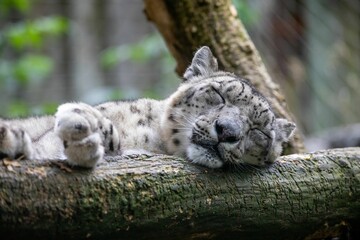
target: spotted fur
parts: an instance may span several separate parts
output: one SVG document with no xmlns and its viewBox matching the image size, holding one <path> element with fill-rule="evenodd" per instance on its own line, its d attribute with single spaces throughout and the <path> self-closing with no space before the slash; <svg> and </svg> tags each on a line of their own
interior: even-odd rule
<svg viewBox="0 0 360 240">
<path fill-rule="evenodd" d="M 56 158 L 64 158 L 71 164 L 91 168 L 106 155 L 114 155 L 147 152 L 168 154 L 183 157 L 192 162 L 212 168 L 218 168 L 227 163 L 236 165 L 246 163 L 260 166 L 274 161 L 281 153 L 283 143 L 289 140 L 295 128 L 295 124 L 285 119 L 277 118 L 273 112 L 269 103 L 249 82 L 231 73 L 219 71 L 217 62 L 208 47 L 203 47 L 196 52 L 191 64 L 185 72 L 181 86 L 167 99 L 160 101 L 148 99 L 141 99 L 134 101 L 120 101 L 104 103 L 94 107 L 83 103 L 67 103 L 60 106 L 55 116 L 51 116 L 18 120 L 0 120 L 0 156 L 7 156 L 13 158 L 21 154 L 33 159 Z"/>
</svg>

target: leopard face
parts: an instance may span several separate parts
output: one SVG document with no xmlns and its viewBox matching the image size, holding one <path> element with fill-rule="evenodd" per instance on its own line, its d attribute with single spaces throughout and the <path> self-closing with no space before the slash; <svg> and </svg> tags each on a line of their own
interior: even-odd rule
<svg viewBox="0 0 360 240">
<path fill-rule="evenodd" d="M 162 121 L 162 134 L 168 153 L 184 157 L 193 162 L 212 168 L 218 168 L 227 163 L 236 165 L 244 163 L 261 166 L 274 161 L 282 152 L 282 143 L 288 140 L 295 128 L 295 124 L 283 119 L 276 118 L 267 100 L 248 82 L 230 73 L 218 71 L 216 61 L 208 47 L 202 47 L 195 55 L 191 65 L 184 74 L 185 81 L 179 88 L 168 100 L 166 109 Z"/>
</svg>

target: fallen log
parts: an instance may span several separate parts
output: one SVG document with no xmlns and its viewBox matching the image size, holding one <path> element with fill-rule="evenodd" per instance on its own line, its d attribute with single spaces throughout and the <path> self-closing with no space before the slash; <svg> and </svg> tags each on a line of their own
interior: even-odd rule
<svg viewBox="0 0 360 240">
<path fill-rule="evenodd" d="M 349 228 L 355 236 L 359 236 L 360 216 L 360 147 L 322 151 L 314 153 L 283 156 L 271 167 L 264 169 L 249 168 L 210 170 L 190 163 L 184 160 L 164 155 L 142 155 L 127 157 L 108 157 L 94 170 L 70 168 L 60 161 L 1 160 L 0 165 L 0 235 L 9 238 L 37 237 L 42 239 L 57 238 L 70 238 L 137 239 L 155 238 L 160 239 L 226 238 L 247 239 L 271 239 L 303 239 L 325 225 L 342 224 Z"/>
</svg>

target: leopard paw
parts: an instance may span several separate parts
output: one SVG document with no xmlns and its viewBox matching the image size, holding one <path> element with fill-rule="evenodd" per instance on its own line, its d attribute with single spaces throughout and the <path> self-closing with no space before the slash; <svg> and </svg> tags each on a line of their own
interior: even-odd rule
<svg viewBox="0 0 360 240">
<path fill-rule="evenodd" d="M 64 152 L 67 157 L 67 160 L 70 165 L 79 166 L 89 168 L 95 167 L 98 162 L 103 158 L 104 154 L 104 148 L 101 142 L 101 136 L 97 133 L 95 133 L 79 141 L 63 141 L 64 147 Z"/>
<path fill-rule="evenodd" d="M 55 133 L 63 140 L 64 146 L 64 152 L 71 164 L 86 167 L 94 167 L 99 160 L 103 157 L 104 153 L 112 153 L 120 150 L 120 141 L 117 130 L 114 127 L 110 120 L 106 118 L 96 109 L 89 105 L 82 103 L 67 103 L 60 106 L 55 116 L 56 117 L 55 126 Z"/>
</svg>

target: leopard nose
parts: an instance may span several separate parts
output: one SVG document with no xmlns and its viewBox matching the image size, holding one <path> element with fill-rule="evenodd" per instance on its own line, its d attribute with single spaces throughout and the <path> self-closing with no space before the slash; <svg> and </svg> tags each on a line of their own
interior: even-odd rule
<svg viewBox="0 0 360 240">
<path fill-rule="evenodd" d="M 240 139 L 241 129 L 240 124 L 230 119 L 220 119 L 216 121 L 215 125 L 215 129 L 218 137 L 218 141 L 221 142 L 227 142 L 232 143 L 237 141 Z"/>
</svg>

